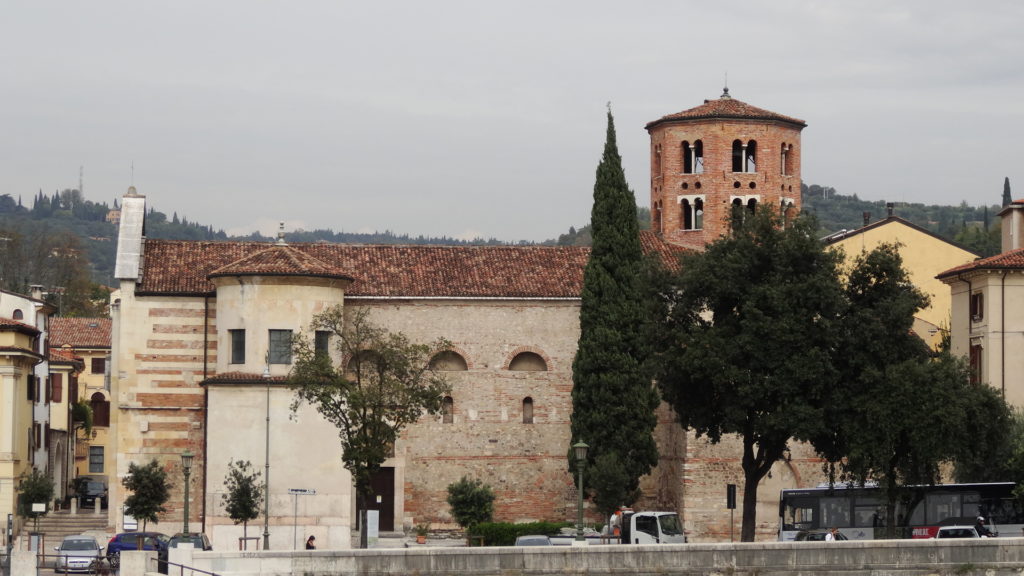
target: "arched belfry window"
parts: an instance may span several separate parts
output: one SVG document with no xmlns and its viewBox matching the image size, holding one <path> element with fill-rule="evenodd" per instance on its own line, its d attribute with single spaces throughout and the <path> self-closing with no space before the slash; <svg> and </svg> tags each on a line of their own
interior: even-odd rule
<svg viewBox="0 0 1024 576">
<path fill-rule="evenodd" d="M 734 229 L 741 227 L 744 220 L 745 214 L 743 198 L 737 197 L 732 200 L 731 205 L 731 224 Z"/>
<path fill-rule="evenodd" d="M 509 371 L 547 371 L 547 365 L 545 361 L 539 354 L 532 352 L 522 352 L 513 358 L 509 365 Z"/>
<path fill-rule="evenodd" d="M 654 164 L 653 175 L 657 177 L 661 176 L 662 168 L 661 145 L 657 143 L 654 150 Z"/>
<path fill-rule="evenodd" d="M 703 218 L 704 200 L 702 196 L 685 196 L 680 198 L 680 228 L 683 230 L 702 230 Z"/>
<path fill-rule="evenodd" d="M 785 228 L 789 227 L 792 223 L 795 216 L 796 209 L 795 208 L 795 204 L 793 200 L 789 198 L 782 198 L 780 202 L 780 214 L 782 222 L 782 227 Z"/>
<path fill-rule="evenodd" d="M 781 146 L 781 151 L 780 171 L 782 176 L 793 175 L 792 156 L 792 144 L 783 143 Z"/>
<path fill-rule="evenodd" d="M 703 145 L 701 140 L 695 140 L 692 144 L 688 141 L 682 141 L 682 151 L 683 173 L 688 174 L 702 174 L 704 170 Z"/>
<path fill-rule="evenodd" d="M 732 150 L 732 171 L 742 173 L 756 173 L 756 168 L 757 144 L 755 140 L 751 140 L 745 143 L 738 139 L 733 141 Z"/>
<path fill-rule="evenodd" d="M 655 232 L 659 234 L 663 232 L 662 221 L 662 203 L 660 200 L 656 202 L 655 201 L 652 212 L 653 228 Z"/>
<path fill-rule="evenodd" d="M 23 320 L 24 316 L 22 310 L 18 309 L 15 309 L 12 316 L 14 320 Z"/>
<path fill-rule="evenodd" d="M 754 214 L 756 212 L 757 204 L 758 202 L 756 198 L 751 198 L 747 200 L 746 206 L 750 214 Z"/>
</svg>

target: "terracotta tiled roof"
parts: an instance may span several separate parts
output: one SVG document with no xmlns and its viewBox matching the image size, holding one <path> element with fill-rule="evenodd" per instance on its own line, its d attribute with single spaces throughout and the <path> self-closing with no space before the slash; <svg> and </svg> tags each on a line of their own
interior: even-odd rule
<svg viewBox="0 0 1024 576">
<path fill-rule="evenodd" d="M 74 348 L 111 348 L 111 320 L 107 318 L 81 318 L 51 317 L 50 322 L 50 332 L 49 336 L 51 345 L 56 347 L 68 345 Z"/>
<path fill-rule="evenodd" d="M 351 296 L 384 297 L 436 297 L 578 298 L 581 292 L 583 271 L 590 249 L 575 247 L 512 246 L 364 245 L 311 243 L 292 243 L 289 248 L 319 260 L 329 267 L 349 272 L 356 280 L 345 292 Z M 215 289 L 208 277 L 212 272 L 268 249 L 268 244 L 259 242 L 202 242 L 145 240 L 142 276 L 137 292 L 141 294 L 166 294 L 189 295 L 212 294 Z"/>
<path fill-rule="evenodd" d="M 268 248 L 245 256 L 237 260 L 210 272 L 208 277 L 227 276 L 250 276 L 254 275 L 271 276 L 305 276 L 335 278 L 353 280 L 351 276 L 340 268 L 327 264 L 317 258 L 285 244 L 275 244 Z"/>
<path fill-rule="evenodd" d="M 59 363 L 72 364 L 78 366 L 79 368 L 84 367 L 84 362 L 81 357 L 76 356 L 69 350 L 53 347 L 51 347 L 49 351 L 49 361 L 52 363 Z"/>
<path fill-rule="evenodd" d="M 662 123 L 677 121 L 712 119 L 744 119 L 780 121 L 802 127 L 806 127 L 806 122 L 800 119 L 786 116 L 756 107 L 730 97 L 726 92 L 721 98 L 714 100 L 705 100 L 704 104 L 687 110 L 665 116 L 646 125 L 648 130 Z"/>
<path fill-rule="evenodd" d="M 662 237 L 649 230 L 640 231 L 640 239 L 643 252 L 646 254 L 657 253 L 662 263 L 671 270 L 678 270 L 680 256 L 684 253 L 691 251 L 690 249 L 665 242 Z"/>
<path fill-rule="evenodd" d="M 13 330 L 32 335 L 36 335 L 40 334 L 40 330 L 30 325 L 23 322 L 7 318 L 0 318 L 0 330 Z"/>
<path fill-rule="evenodd" d="M 978 270 L 1005 269 L 1024 269 L 1024 248 L 1020 248 L 989 257 L 976 260 L 940 273 L 936 278 L 943 279 L 967 272 Z"/>
</svg>

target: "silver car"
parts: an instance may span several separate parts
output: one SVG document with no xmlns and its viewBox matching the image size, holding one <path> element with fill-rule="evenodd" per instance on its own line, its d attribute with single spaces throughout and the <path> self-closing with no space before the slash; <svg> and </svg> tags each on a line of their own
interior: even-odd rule
<svg viewBox="0 0 1024 576">
<path fill-rule="evenodd" d="M 57 558 L 55 564 L 55 570 L 62 572 L 89 572 L 92 568 L 94 561 L 101 557 L 103 548 L 93 536 L 78 535 L 76 536 L 66 536 L 58 547 L 55 547 Z"/>
</svg>

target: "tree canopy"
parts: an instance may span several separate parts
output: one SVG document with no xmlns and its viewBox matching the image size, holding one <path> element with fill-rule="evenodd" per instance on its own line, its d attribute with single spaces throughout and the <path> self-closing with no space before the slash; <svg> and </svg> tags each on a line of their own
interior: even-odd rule
<svg viewBox="0 0 1024 576">
<path fill-rule="evenodd" d="M 580 319 L 581 332 L 573 365 L 573 383 L 570 445 L 580 441 L 589 444 L 587 478 L 591 479 L 589 490 L 598 509 L 606 515 L 621 505 L 631 505 L 638 497 L 639 478 L 649 472 L 659 459 L 653 434 L 659 398 L 644 365 L 649 350 L 643 335 L 644 312 L 643 265 L 635 199 L 626 182 L 617 148 L 613 117 L 609 110 L 604 152 L 597 169 L 591 220 L 593 248 L 584 273 Z M 569 448 L 569 467 L 574 473 L 577 464 Z"/>
<path fill-rule="evenodd" d="M 167 473 L 155 458 L 147 464 L 141 466 L 133 462 L 129 464 L 128 475 L 122 480 L 122 484 L 131 494 L 126 497 L 124 501 L 125 513 L 144 522 L 142 531 L 146 531 L 147 522 L 158 523 L 160 515 L 166 511 L 164 505 L 169 498 L 170 485 Z"/>
<path fill-rule="evenodd" d="M 22 517 L 35 517 L 40 515 L 32 511 L 32 504 L 41 503 L 46 505 L 48 510 L 54 497 L 55 487 L 52 477 L 33 467 L 29 472 L 23 474 L 19 477 L 17 507 L 17 514 Z"/>
<path fill-rule="evenodd" d="M 757 485 L 787 448 L 790 439 L 808 440 L 821 432 L 824 421 L 824 401 L 836 378 L 831 359 L 837 342 L 835 325 L 844 304 L 838 273 L 840 254 L 827 250 L 816 237 L 816 222 L 804 215 L 785 228 L 767 209 L 756 214 L 742 213 L 734 220 L 732 234 L 709 244 L 704 252 L 685 253 L 678 273 L 665 273 L 660 279 L 660 306 L 655 311 L 658 353 L 654 361 L 656 378 L 664 398 L 675 409 L 680 424 L 713 442 L 733 433 L 742 440 L 743 498 L 742 541 L 753 541 L 755 534 Z"/>
<path fill-rule="evenodd" d="M 222 494 L 222 501 L 228 516 L 235 524 L 243 523 L 243 537 L 247 537 L 247 525 L 248 521 L 258 518 L 263 500 L 263 488 L 260 482 L 261 473 L 254 468 L 249 461 L 238 461 L 230 460 L 228 467 L 228 471 L 223 484 L 226 492 Z"/>
<path fill-rule="evenodd" d="M 343 465 L 352 475 L 361 510 L 365 511 L 364 501 L 371 493 L 371 479 L 391 453 L 403 429 L 424 415 L 440 413 L 443 399 L 452 389 L 442 374 L 433 370 L 430 363 L 433 355 L 451 347 L 445 340 L 438 340 L 429 344 L 415 343 L 402 333 L 388 331 L 370 321 L 368 310 L 334 306 L 314 316 L 310 329 L 313 333 L 326 333 L 341 363 L 335 365 L 328 350 L 317 347 L 317 338 L 300 334 L 294 344 L 295 361 L 289 381 L 296 393 L 292 408 L 293 412 L 303 403 L 309 403 L 327 420 L 338 428 L 342 451 Z M 361 546 L 366 546 L 364 529 L 361 535 Z"/>
</svg>

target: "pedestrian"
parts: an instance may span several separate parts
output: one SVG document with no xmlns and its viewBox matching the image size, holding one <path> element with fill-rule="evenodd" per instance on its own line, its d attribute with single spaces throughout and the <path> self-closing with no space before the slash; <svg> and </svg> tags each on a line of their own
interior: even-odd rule
<svg viewBox="0 0 1024 576">
<path fill-rule="evenodd" d="M 832 527 L 825 535 L 825 541 L 831 542 L 838 540 L 838 530 L 836 527 Z"/>
<path fill-rule="evenodd" d="M 316 549 L 315 542 L 315 537 L 316 536 L 310 535 L 307 540 L 305 545 L 305 549 L 309 550 L 313 550 Z"/>
</svg>

